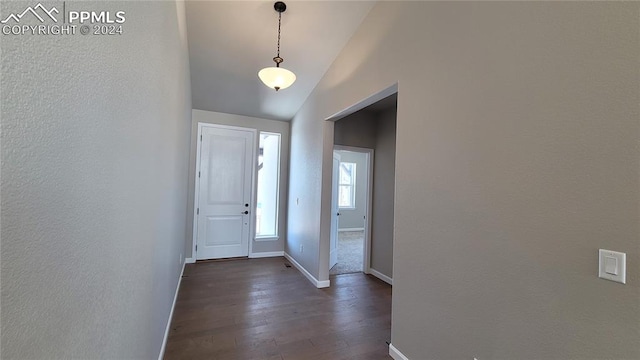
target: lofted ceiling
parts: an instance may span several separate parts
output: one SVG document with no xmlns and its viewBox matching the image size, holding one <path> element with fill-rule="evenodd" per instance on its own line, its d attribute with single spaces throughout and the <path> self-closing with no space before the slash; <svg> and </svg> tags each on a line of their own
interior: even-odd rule
<svg viewBox="0 0 640 360">
<path fill-rule="evenodd" d="M 298 78 L 291 87 L 276 92 L 266 86 L 257 78 L 257 72 L 264 67 L 274 66 L 273 58 L 276 52 L 278 16 L 273 7 L 274 1 L 186 1 L 186 13 L 191 73 L 192 107 L 197 109 L 279 120 L 291 120 L 360 24 L 375 2 L 371 1 L 286 1 L 287 9 L 282 16 L 281 56 L 285 60 L 281 66 L 294 72 Z"/>
</svg>

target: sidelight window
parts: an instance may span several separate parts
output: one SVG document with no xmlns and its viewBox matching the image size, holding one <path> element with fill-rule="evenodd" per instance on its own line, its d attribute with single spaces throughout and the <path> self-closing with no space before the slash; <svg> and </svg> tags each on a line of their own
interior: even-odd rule
<svg viewBox="0 0 640 360">
<path fill-rule="evenodd" d="M 274 238 L 278 236 L 279 184 L 280 172 L 280 151 L 281 135 L 276 133 L 260 132 L 258 164 L 257 200 L 256 219 L 256 238 Z"/>
</svg>

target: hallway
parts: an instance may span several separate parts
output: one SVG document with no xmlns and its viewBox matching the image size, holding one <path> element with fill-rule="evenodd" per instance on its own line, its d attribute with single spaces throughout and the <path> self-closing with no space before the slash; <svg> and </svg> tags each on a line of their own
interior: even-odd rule
<svg viewBox="0 0 640 360">
<path fill-rule="evenodd" d="M 390 340 L 391 298 L 391 287 L 378 279 L 359 273 L 331 277 L 331 287 L 327 289 L 316 289 L 293 267 L 287 267 L 287 259 L 273 258 L 207 262 L 186 265 L 167 344 L 165 359 L 185 359 L 200 358 L 233 360 L 266 359 L 290 360 L 303 359 L 390 359 L 386 342 Z"/>
<path fill-rule="evenodd" d="M 340 231 L 338 234 L 338 263 L 330 269 L 330 275 L 336 275 L 362 272 L 363 270 L 364 234 L 364 230 L 358 231 Z"/>
</svg>

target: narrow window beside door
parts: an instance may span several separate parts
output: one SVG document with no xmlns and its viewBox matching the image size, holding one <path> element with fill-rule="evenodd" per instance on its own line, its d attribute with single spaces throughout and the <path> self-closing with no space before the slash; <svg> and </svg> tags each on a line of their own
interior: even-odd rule
<svg viewBox="0 0 640 360">
<path fill-rule="evenodd" d="M 280 134 L 274 133 L 261 132 L 259 143 L 258 170 L 257 198 L 256 219 L 256 238 L 268 239 L 269 238 L 277 238 L 278 234 L 278 211 L 280 159 Z"/>
</svg>

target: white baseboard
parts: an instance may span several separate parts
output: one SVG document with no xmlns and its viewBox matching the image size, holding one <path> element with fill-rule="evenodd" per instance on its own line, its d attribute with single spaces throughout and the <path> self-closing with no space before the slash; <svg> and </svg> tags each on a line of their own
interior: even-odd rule
<svg viewBox="0 0 640 360">
<path fill-rule="evenodd" d="M 338 230 L 339 232 L 354 231 L 364 231 L 364 230 L 363 226 L 362 228 L 339 228 Z"/>
<path fill-rule="evenodd" d="M 405 356 L 396 348 L 395 348 L 393 344 L 390 344 L 389 347 L 389 355 L 395 360 L 410 360 Z"/>
<path fill-rule="evenodd" d="M 393 285 L 393 279 L 372 268 L 370 268 L 369 271 L 370 274 L 391 285 Z"/>
<path fill-rule="evenodd" d="M 257 258 L 276 257 L 280 257 L 284 256 L 284 251 L 277 251 L 273 252 L 263 252 L 253 253 L 249 255 L 249 258 Z"/>
<path fill-rule="evenodd" d="M 301 265 L 294 259 L 290 255 L 285 252 L 284 253 L 284 257 L 296 267 L 312 284 L 318 288 L 325 288 L 330 286 L 330 280 L 319 281 L 312 275 Z"/>
<path fill-rule="evenodd" d="M 179 276 L 178 282 L 177 284 L 171 309 L 167 322 L 164 337 L 159 355 L 158 360 L 162 360 L 163 359 L 166 348 L 169 333 L 173 315 L 177 300 L 179 290 L 186 263 L 186 260 L 183 264 L 181 272 Z"/>
<path fill-rule="evenodd" d="M 196 262 L 196 259 L 194 258 L 185 258 L 185 264 L 192 264 Z"/>
</svg>

